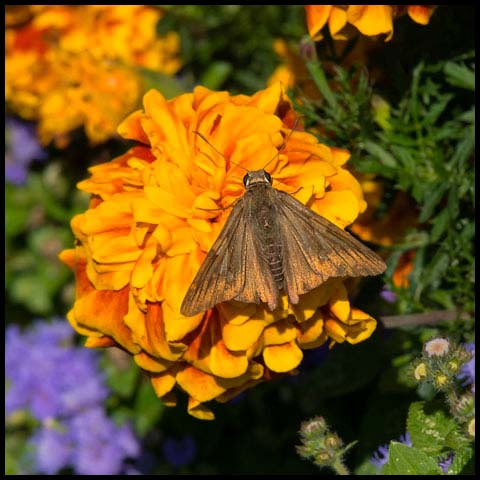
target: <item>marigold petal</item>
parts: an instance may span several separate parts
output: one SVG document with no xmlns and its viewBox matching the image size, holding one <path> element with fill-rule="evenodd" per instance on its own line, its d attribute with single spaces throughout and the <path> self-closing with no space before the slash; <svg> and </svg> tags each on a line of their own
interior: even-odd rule
<svg viewBox="0 0 480 480">
<path fill-rule="evenodd" d="M 307 25 L 308 30 L 309 34 L 313 40 L 319 40 L 323 37 L 321 36 L 320 31 L 327 22 L 329 18 L 332 7 L 332 5 L 305 5 Z"/>
<path fill-rule="evenodd" d="M 347 11 L 347 20 L 355 26 L 362 34 L 371 36 L 385 33 L 391 35 L 393 31 L 393 13 L 392 6 L 384 5 L 349 5 Z"/>
<path fill-rule="evenodd" d="M 194 417 L 203 420 L 214 420 L 215 418 L 214 413 L 206 406 L 195 399 L 190 397 L 188 403 L 188 413 Z"/>
<path fill-rule="evenodd" d="M 172 390 L 176 383 L 175 374 L 172 374 L 172 372 L 167 372 L 163 373 L 155 374 L 150 374 L 150 379 L 155 392 L 158 397 L 162 398 Z"/>
<path fill-rule="evenodd" d="M 206 373 L 192 366 L 187 366 L 176 373 L 176 380 L 179 385 L 183 389 L 198 402 L 205 402 L 213 399 L 225 391 L 226 389 L 220 386 L 214 376 Z"/>
<path fill-rule="evenodd" d="M 305 348 L 304 345 L 314 343 L 323 333 L 323 317 L 322 313 L 318 310 L 313 317 L 306 321 L 298 324 L 298 328 L 299 332 L 297 336 L 297 342 L 301 348 Z"/>
<path fill-rule="evenodd" d="M 210 353 L 209 366 L 212 374 L 222 378 L 235 378 L 241 376 L 247 371 L 248 365 L 248 360 L 244 352 L 232 352 L 228 350 L 223 340 L 219 339 L 212 347 Z"/>
<path fill-rule="evenodd" d="M 350 224 L 355 220 L 359 213 L 359 203 L 357 197 L 350 191 L 344 190 L 346 191 L 328 191 L 323 198 L 316 200 L 312 206 L 312 209 L 339 227 L 342 228 Z"/>
<path fill-rule="evenodd" d="M 263 334 L 263 341 L 265 346 L 285 344 L 295 339 L 297 335 L 297 331 L 290 318 L 280 321 L 274 323 L 265 328 Z"/>
<path fill-rule="evenodd" d="M 90 348 L 103 348 L 115 346 L 117 345 L 115 341 L 112 339 L 106 336 L 101 336 L 103 337 L 88 337 L 84 344 L 85 347 Z"/>
<path fill-rule="evenodd" d="M 301 362 L 303 358 L 303 352 L 297 345 L 295 341 L 293 341 L 280 345 L 276 345 L 266 346 L 263 351 L 263 358 L 267 367 L 274 372 L 286 372 L 295 369 Z"/>
<path fill-rule="evenodd" d="M 140 142 L 148 145 L 150 144 L 149 139 L 144 130 L 141 121 L 144 115 L 143 110 L 138 110 L 129 115 L 126 119 L 121 122 L 117 129 L 117 133 L 122 137 L 127 139 L 136 140 Z"/>
<path fill-rule="evenodd" d="M 222 332 L 222 336 L 228 349 L 232 351 L 244 351 L 251 347 L 259 338 L 262 333 L 265 326 L 265 321 L 261 319 L 251 318 L 249 320 L 239 325 L 231 322 L 224 323 Z"/>
<path fill-rule="evenodd" d="M 347 18 L 346 9 L 335 6 L 332 6 L 328 21 L 329 29 L 332 36 L 337 39 L 342 39 L 346 37 L 337 34 L 343 29 L 347 22 Z"/>
<path fill-rule="evenodd" d="M 345 322 L 349 319 L 351 311 L 350 304 L 347 291 L 345 287 L 342 283 L 337 283 L 337 289 L 335 290 L 330 298 L 329 304 L 331 312 L 341 321 Z"/>
<path fill-rule="evenodd" d="M 163 373 L 170 369 L 174 363 L 157 357 L 153 357 L 149 355 L 146 352 L 142 351 L 133 356 L 135 362 L 139 367 L 148 372 L 157 373 Z M 172 378 L 175 378 L 174 374 Z"/>
<path fill-rule="evenodd" d="M 408 14 L 412 20 L 419 24 L 426 25 L 428 24 L 431 16 L 436 6 L 428 5 L 408 5 L 407 10 Z"/>
</svg>

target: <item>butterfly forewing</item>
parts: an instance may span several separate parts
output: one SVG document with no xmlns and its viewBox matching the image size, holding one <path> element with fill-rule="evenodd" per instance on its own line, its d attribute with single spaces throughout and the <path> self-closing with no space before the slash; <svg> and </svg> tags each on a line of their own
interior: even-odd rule
<svg viewBox="0 0 480 480">
<path fill-rule="evenodd" d="M 249 196 L 243 196 L 236 203 L 219 236 L 209 251 L 190 287 L 183 301 L 181 308 L 181 313 L 186 316 L 192 316 L 225 301 L 234 300 L 247 303 L 255 303 L 266 302 L 274 309 L 278 295 L 272 276 L 259 252 L 258 240 L 255 235 L 252 224 L 247 217 L 250 211 L 249 204 Z"/>
</svg>

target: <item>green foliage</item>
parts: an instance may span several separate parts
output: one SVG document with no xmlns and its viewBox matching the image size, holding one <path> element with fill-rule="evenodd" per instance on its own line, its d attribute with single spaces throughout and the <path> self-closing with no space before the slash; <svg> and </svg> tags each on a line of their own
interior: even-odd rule
<svg viewBox="0 0 480 480">
<path fill-rule="evenodd" d="M 418 227 L 408 233 L 402 243 L 394 246 L 393 250 L 401 253 L 413 248 L 417 253 L 408 291 L 398 292 L 402 297 L 397 304 L 406 306 L 400 313 L 457 306 L 465 311 L 474 311 L 474 179 L 473 156 L 475 145 L 474 131 L 473 56 L 468 54 L 460 58 L 429 65 L 421 61 L 413 70 L 410 84 L 397 106 L 391 105 L 369 85 L 365 71 L 352 69 L 348 70 L 336 65 L 329 77 L 320 63 L 310 62 L 306 65 L 325 101 L 300 106 L 310 125 L 321 121 L 322 128 L 321 141 L 350 149 L 352 153 L 352 163 L 360 172 L 374 174 L 392 191 L 400 190 L 409 194 L 418 206 Z M 389 265 L 394 267 L 399 256 L 391 255 Z M 391 195 L 387 189 L 385 200 Z"/>
<path fill-rule="evenodd" d="M 398 442 L 391 442 L 390 447 L 389 460 L 382 470 L 382 474 L 387 475 L 431 475 L 440 474 L 441 470 L 436 461 L 436 460 L 426 454 L 420 449 L 402 444 Z"/>
</svg>

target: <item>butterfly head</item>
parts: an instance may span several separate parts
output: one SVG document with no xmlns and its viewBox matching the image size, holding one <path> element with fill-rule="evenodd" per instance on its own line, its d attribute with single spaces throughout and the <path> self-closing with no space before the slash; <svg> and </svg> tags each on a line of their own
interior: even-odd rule
<svg viewBox="0 0 480 480">
<path fill-rule="evenodd" d="M 255 171 L 249 171 L 243 178 L 243 183 L 247 189 L 255 185 L 264 184 L 272 185 L 272 180 L 271 175 L 267 172 L 262 169 Z"/>
</svg>

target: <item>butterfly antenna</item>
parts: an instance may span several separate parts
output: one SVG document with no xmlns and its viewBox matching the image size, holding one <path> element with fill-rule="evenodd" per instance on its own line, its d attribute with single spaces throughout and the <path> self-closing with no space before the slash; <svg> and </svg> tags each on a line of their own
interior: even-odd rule
<svg viewBox="0 0 480 480">
<path fill-rule="evenodd" d="M 221 156 L 227 161 L 227 159 L 224 154 L 219 151 L 215 146 L 211 144 L 205 136 L 201 133 L 197 131 L 193 131 L 194 134 L 196 134 L 204 141 L 217 153 Z M 249 170 L 242 166 L 235 162 L 234 162 L 230 159 L 229 161 L 230 163 L 243 169 L 248 172 L 248 171 Z"/>
<path fill-rule="evenodd" d="M 293 133 L 301 117 L 302 116 L 298 116 L 295 120 L 292 128 L 286 137 L 284 141 L 277 152 L 274 156 L 263 168 L 264 170 L 268 165 L 268 164 L 272 162 L 274 159 L 278 157 L 280 153 L 285 147 L 290 137 Z"/>
</svg>

